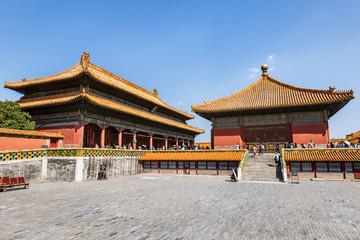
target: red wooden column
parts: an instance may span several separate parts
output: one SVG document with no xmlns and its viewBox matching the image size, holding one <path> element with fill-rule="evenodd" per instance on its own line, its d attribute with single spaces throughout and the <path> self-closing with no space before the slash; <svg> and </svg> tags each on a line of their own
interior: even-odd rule
<svg viewBox="0 0 360 240">
<path fill-rule="evenodd" d="M 103 148 L 105 147 L 105 124 L 102 124 L 101 137 L 100 147 Z"/>
<path fill-rule="evenodd" d="M 80 127 L 78 131 L 79 131 L 79 147 L 82 148 L 83 146 L 84 129 L 84 121 L 80 121 Z"/>
<path fill-rule="evenodd" d="M 133 149 L 136 150 L 136 130 L 134 130 L 133 133 Z"/>
<path fill-rule="evenodd" d="M 112 131 L 111 127 L 108 127 L 106 130 L 106 140 L 105 145 L 109 145 L 107 146 L 111 145 L 111 129 Z"/>
<path fill-rule="evenodd" d="M 169 149 L 168 148 L 168 137 L 166 135 L 165 140 L 165 150 Z"/>
<path fill-rule="evenodd" d="M 95 147 L 93 146 L 94 144 L 94 127 L 93 123 L 89 123 L 89 129 L 87 139 L 87 147 Z"/>
<path fill-rule="evenodd" d="M 150 150 L 152 150 L 153 146 L 153 135 L 151 132 L 150 137 Z"/>
<path fill-rule="evenodd" d="M 118 141 L 119 149 L 123 148 L 122 147 L 122 128 L 119 129 L 118 137 Z"/>
</svg>

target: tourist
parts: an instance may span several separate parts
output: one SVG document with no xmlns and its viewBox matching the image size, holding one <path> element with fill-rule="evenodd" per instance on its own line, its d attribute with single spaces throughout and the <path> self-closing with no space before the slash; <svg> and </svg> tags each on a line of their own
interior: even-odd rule
<svg viewBox="0 0 360 240">
<path fill-rule="evenodd" d="M 201 150 L 205 150 L 205 147 L 203 146 L 201 146 Z"/>
<path fill-rule="evenodd" d="M 280 153 L 279 144 L 278 142 L 276 145 L 276 153 Z"/>
<path fill-rule="evenodd" d="M 95 144 L 95 148 L 99 148 L 99 146 L 96 142 Z"/>
<path fill-rule="evenodd" d="M 255 158 L 257 150 L 256 145 L 255 144 L 253 147 L 253 155 Z"/>
<path fill-rule="evenodd" d="M 279 155 L 278 157 L 277 152 L 275 152 L 274 158 L 273 158 L 275 162 L 276 166 L 278 166 L 279 160 Z"/>
<path fill-rule="evenodd" d="M 263 155 L 263 151 L 264 147 L 262 144 L 263 143 L 260 143 L 259 148 L 259 155 Z"/>
<path fill-rule="evenodd" d="M 239 150 L 240 148 L 239 144 L 237 142 L 236 144 L 236 149 Z"/>
</svg>

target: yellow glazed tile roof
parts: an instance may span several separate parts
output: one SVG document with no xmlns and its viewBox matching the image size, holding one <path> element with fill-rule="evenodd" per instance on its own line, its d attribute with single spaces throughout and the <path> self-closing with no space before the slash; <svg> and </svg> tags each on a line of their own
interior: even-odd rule
<svg viewBox="0 0 360 240">
<path fill-rule="evenodd" d="M 283 107 L 287 107 L 311 105 L 334 103 L 345 100 L 349 100 L 354 98 L 352 90 L 348 91 L 334 91 L 334 89 L 326 90 L 319 90 L 299 88 L 294 86 L 283 83 L 265 75 L 249 86 L 240 91 L 228 96 L 211 101 L 206 101 L 204 104 L 192 105 L 192 111 L 201 113 L 204 112 L 224 112 L 242 110 L 261 109 Z"/>
<path fill-rule="evenodd" d="M 11 135 L 20 136 L 37 137 L 41 137 L 46 138 L 44 137 L 51 138 L 64 138 L 64 136 L 60 133 L 53 133 L 36 131 L 20 130 L 16 129 L 12 129 L 0 128 L 0 135 Z"/>
<path fill-rule="evenodd" d="M 353 134 L 346 135 L 347 140 L 351 142 L 358 142 L 360 138 L 360 131 L 355 132 L 357 133 L 351 133 Z"/>
<path fill-rule="evenodd" d="M 169 151 L 151 152 L 147 153 L 138 160 L 143 161 L 241 161 L 246 151 L 225 151 L 217 150 L 207 151 L 205 150 L 191 151 Z"/>
<path fill-rule="evenodd" d="M 282 154 L 285 161 L 360 161 L 360 149 L 346 148 L 342 148 L 338 149 L 311 149 L 293 150 L 289 150 L 283 149 Z"/>
<path fill-rule="evenodd" d="M 204 133 L 204 130 L 193 127 L 186 124 L 182 123 L 156 115 L 152 113 L 137 109 L 121 103 L 109 100 L 106 98 L 98 96 L 83 89 L 82 91 L 71 93 L 50 96 L 30 99 L 21 99 L 19 102 L 21 108 L 26 109 L 36 107 L 41 107 L 53 105 L 56 105 L 73 102 L 82 99 L 86 100 L 96 105 L 109 109 L 124 113 L 141 118 L 146 119 L 157 122 L 167 125 L 183 129 L 197 133 L 197 134 Z"/>
<path fill-rule="evenodd" d="M 189 119 L 193 119 L 194 115 L 184 112 L 170 106 L 163 101 L 158 97 L 157 92 L 151 92 L 116 75 L 90 62 L 90 53 L 84 53 L 81 58 L 81 62 L 70 68 L 60 73 L 44 77 L 15 82 L 5 82 L 5 87 L 12 89 L 16 91 L 23 88 L 31 86 L 43 84 L 45 83 L 60 82 L 66 79 L 69 79 L 85 74 L 90 76 L 97 81 L 139 97 L 171 111 L 179 114 Z"/>
</svg>

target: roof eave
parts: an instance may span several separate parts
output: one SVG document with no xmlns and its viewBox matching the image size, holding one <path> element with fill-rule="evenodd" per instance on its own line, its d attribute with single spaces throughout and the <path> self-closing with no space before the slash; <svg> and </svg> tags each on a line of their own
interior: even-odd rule
<svg viewBox="0 0 360 240">
<path fill-rule="evenodd" d="M 331 113 L 330 117 L 332 116 L 343 107 L 351 100 L 355 97 L 352 96 L 347 98 L 329 102 L 324 103 L 320 103 L 304 105 L 292 105 L 288 106 L 272 107 L 261 108 L 245 109 L 225 110 L 219 111 L 206 111 L 194 109 L 193 110 L 195 113 L 209 120 L 211 119 L 211 115 L 217 115 L 221 114 L 222 115 L 238 113 L 248 113 L 252 111 L 254 112 L 268 110 L 281 110 L 291 108 L 307 107 L 320 106 L 336 104 L 342 103 L 340 108 L 339 108 L 334 112 Z"/>
</svg>

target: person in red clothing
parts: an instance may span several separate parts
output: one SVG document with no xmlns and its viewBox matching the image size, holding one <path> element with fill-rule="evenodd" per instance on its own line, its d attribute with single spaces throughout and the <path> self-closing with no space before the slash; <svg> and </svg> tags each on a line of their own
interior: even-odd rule
<svg viewBox="0 0 360 240">
<path fill-rule="evenodd" d="M 201 150 L 205 150 L 205 147 L 203 146 L 201 146 Z"/>
</svg>

